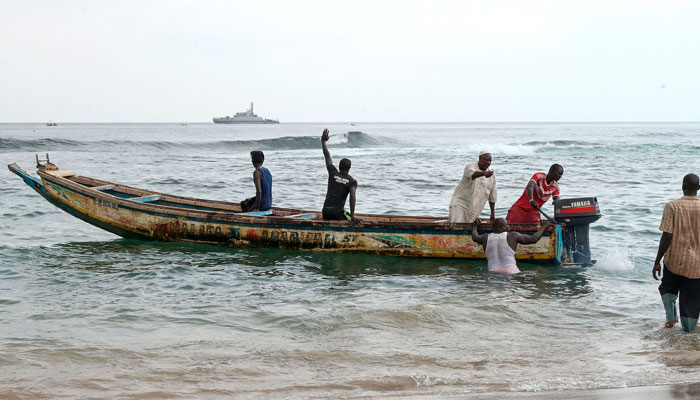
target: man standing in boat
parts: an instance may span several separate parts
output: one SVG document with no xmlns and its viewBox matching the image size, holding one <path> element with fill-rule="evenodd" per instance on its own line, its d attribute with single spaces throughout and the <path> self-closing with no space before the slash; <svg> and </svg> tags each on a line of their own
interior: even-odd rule
<svg viewBox="0 0 700 400">
<path fill-rule="evenodd" d="M 536 233 L 529 235 L 513 231 L 509 231 L 509 226 L 505 219 L 501 218 L 496 218 L 493 223 L 493 233 L 481 235 L 478 235 L 478 218 L 473 222 L 472 231 L 472 240 L 476 243 L 481 244 L 484 248 L 488 263 L 488 270 L 491 272 L 497 272 L 509 275 L 519 273 L 520 271 L 516 264 L 515 255 L 518 244 L 532 244 L 537 242 L 542 236 L 546 228 L 552 223 L 545 221 Z"/>
<path fill-rule="evenodd" d="M 509 223 L 521 223 L 536 224 L 540 222 L 540 215 L 538 210 L 552 197 L 556 201 L 559 197 L 559 189 L 558 182 L 563 175 L 564 171 L 563 167 L 558 164 L 552 164 L 546 176 L 544 172 L 538 172 L 534 174 L 520 197 L 509 210 L 505 220 Z"/>
<path fill-rule="evenodd" d="M 666 204 L 659 229 L 663 232 L 660 240 L 657 254 L 652 272 L 653 277 L 658 280 L 661 273 L 661 262 L 662 256 L 664 262 L 663 275 L 659 290 L 666 313 L 666 321 L 665 328 L 671 328 L 678 322 L 678 316 L 676 306 L 676 300 L 679 294 L 680 314 L 682 329 L 686 332 L 690 332 L 696 327 L 700 313 L 700 199 L 697 195 L 700 188 L 700 182 L 698 176 L 694 174 L 688 174 L 683 178 L 682 187 L 684 196 Z"/>
<path fill-rule="evenodd" d="M 253 178 L 256 190 L 256 195 L 241 202 L 241 207 L 243 212 L 260 211 L 266 211 L 271 208 L 272 200 L 272 195 L 271 191 L 272 179 L 271 174 L 268 169 L 262 166 L 264 159 L 264 153 L 261 151 L 251 151 L 251 160 L 255 170 L 253 174 Z"/>
<path fill-rule="evenodd" d="M 354 216 L 356 197 L 356 192 L 357 182 L 349 173 L 351 166 L 351 161 L 346 158 L 341 159 L 339 166 L 339 170 L 333 165 L 330 153 L 326 143 L 329 139 L 329 133 L 328 129 L 324 129 L 321 139 L 323 152 L 329 176 L 328 181 L 327 192 L 322 212 L 323 219 L 328 220 L 343 220 L 358 221 Z M 344 207 L 348 194 L 350 197 L 350 212 L 347 216 Z"/>
<path fill-rule="evenodd" d="M 466 165 L 462 179 L 460 183 L 455 190 L 449 208 L 449 216 L 448 218 L 450 223 L 467 223 L 472 221 L 480 215 L 488 199 L 490 208 L 490 218 L 492 221 L 495 217 L 495 204 L 497 197 L 496 181 L 495 172 L 489 169 L 492 159 L 491 154 L 486 151 L 480 151 L 478 162 L 473 162 Z"/>
</svg>

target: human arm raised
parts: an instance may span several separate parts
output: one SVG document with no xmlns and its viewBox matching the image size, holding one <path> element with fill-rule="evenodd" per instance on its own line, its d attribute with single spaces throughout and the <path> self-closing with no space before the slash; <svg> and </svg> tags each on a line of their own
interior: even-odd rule
<svg viewBox="0 0 700 400">
<path fill-rule="evenodd" d="M 329 131 L 328 129 L 324 129 L 321 139 L 323 152 L 325 160 L 326 165 L 329 166 L 333 165 L 331 156 L 326 144 L 326 143 L 329 139 Z"/>
</svg>

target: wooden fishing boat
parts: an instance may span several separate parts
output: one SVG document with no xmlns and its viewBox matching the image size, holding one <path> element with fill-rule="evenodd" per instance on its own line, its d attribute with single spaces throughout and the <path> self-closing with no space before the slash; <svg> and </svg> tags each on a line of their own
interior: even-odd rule
<svg viewBox="0 0 700 400">
<path fill-rule="evenodd" d="M 37 159 L 37 178 L 16 164 L 9 164 L 8 168 L 53 205 L 86 222 L 125 238 L 166 241 L 181 241 L 233 247 L 267 247 L 414 257 L 459 258 L 485 258 L 482 247 L 471 240 L 471 224 L 448 223 L 446 219 L 440 217 L 357 214 L 361 222 L 321 220 L 320 212 L 288 208 L 275 208 L 269 211 L 243 213 L 237 203 L 190 198 L 155 192 L 79 175 L 60 169 L 48 161 L 43 164 Z M 516 259 L 558 262 L 563 258 L 561 226 L 551 226 L 536 244 L 518 246 Z M 511 229 L 527 232 L 535 232 L 539 225 L 511 225 Z M 491 231 L 491 224 L 486 221 L 478 228 L 482 231 Z"/>
</svg>

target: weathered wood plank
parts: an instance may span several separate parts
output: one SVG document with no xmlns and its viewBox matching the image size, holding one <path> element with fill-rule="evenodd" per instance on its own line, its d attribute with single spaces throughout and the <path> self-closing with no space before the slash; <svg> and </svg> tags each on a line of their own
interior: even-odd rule
<svg viewBox="0 0 700 400">
<path fill-rule="evenodd" d="M 287 218 L 299 218 L 310 219 L 316 217 L 317 214 L 315 213 L 299 213 L 301 214 L 285 215 L 282 217 Z"/>
<path fill-rule="evenodd" d="M 102 185 L 94 187 L 91 188 L 98 191 L 100 191 L 112 190 L 116 187 L 114 185 L 110 184 L 105 184 L 107 185 Z"/>
<path fill-rule="evenodd" d="M 129 200 L 140 202 L 146 202 L 157 201 L 161 200 L 161 195 L 151 195 L 147 196 L 143 196 L 139 197 L 129 198 Z"/>
<path fill-rule="evenodd" d="M 263 216 L 272 215 L 274 214 L 274 210 L 270 209 L 271 210 L 261 211 L 247 212 L 243 213 L 239 213 L 238 215 L 257 216 Z"/>
</svg>

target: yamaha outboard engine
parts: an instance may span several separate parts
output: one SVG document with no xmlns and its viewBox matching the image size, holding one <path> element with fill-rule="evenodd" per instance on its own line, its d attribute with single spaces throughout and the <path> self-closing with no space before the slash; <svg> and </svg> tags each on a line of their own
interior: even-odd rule
<svg viewBox="0 0 700 400">
<path fill-rule="evenodd" d="M 600 219 L 601 215 L 596 197 L 584 197 L 582 198 L 561 199 L 554 201 L 555 217 L 556 221 L 561 224 L 563 245 L 566 257 L 566 263 L 587 266 L 594 264 L 596 260 L 591 260 L 591 256 L 589 242 L 589 224 Z"/>
</svg>

